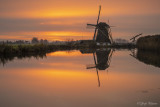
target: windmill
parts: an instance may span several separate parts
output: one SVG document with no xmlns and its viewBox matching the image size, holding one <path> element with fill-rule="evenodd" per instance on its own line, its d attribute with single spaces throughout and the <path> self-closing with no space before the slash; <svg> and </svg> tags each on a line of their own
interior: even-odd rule
<svg viewBox="0 0 160 107">
<path fill-rule="evenodd" d="M 87 69 L 91 69 L 95 68 L 97 73 L 98 81 L 98 85 L 100 88 L 100 82 L 98 70 L 104 70 L 110 66 L 112 54 L 113 54 L 113 50 L 109 49 L 105 50 L 95 50 L 97 51 L 93 53 L 94 63 L 94 65 L 91 65 L 87 66 Z"/>
<path fill-rule="evenodd" d="M 111 27 L 113 27 L 108 24 L 104 22 L 99 22 L 101 9 L 101 4 L 99 7 L 99 10 L 97 22 L 96 24 L 87 24 L 87 26 L 90 26 L 95 27 L 95 33 L 94 31 L 93 41 L 96 41 L 97 44 L 112 44 L 113 42 L 113 40 L 111 32 Z"/>
</svg>

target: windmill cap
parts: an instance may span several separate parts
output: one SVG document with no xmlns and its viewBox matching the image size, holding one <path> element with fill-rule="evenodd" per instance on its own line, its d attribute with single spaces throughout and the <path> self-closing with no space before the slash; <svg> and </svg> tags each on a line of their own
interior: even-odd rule
<svg viewBox="0 0 160 107">
<path fill-rule="evenodd" d="M 102 26 L 109 27 L 109 25 L 108 24 L 104 22 L 101 22 L 97 25 Z"/>
</svg>

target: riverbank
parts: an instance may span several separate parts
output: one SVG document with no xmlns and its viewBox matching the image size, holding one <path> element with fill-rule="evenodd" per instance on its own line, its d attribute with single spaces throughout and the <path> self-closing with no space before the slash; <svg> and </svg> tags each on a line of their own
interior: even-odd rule
<svg viewBox="0 0 160 107">
<path fill-rule="evenodd" d="M 116 44 L 108 46 L 99 46 L 91 44 L 86 45 L 76 44 L 71 44 L 61 45 L 45 44 L 25 44 L 19 45 L 13 44 L 15 45 L 11 44 L 1 44 L 0 47 L 0 54 L 14 54 L 18 55 L 25 54 L 40 53 L 47 53 L 59 50 L 72 50 L 87 49 L 105 48 L 125 48 L 129 49 L 131 48 L 135 48 L 135 45 L 129 44 L 120 45 Z"/>
<path fill-rule="evenodd" d="M 11 44 L 1 44 L 0 47 L 0 64 L 2 63 L 4 65 L 8 62 L 14 60 L 16 58 L 21 59 L 25 58 L 29 58 L 33 57 L 37 59 L 40 58 L 44 59 L 42 58 L 46 57 L 46 54 L 52 52 L 59 50 L 72 50 L 76 48 L 74 47 L 72 47 L 68 45 L 69 46 L 65 45 L 58 45 L 36 44 L 25 44 L 21 45 Z"/>
<path fill-rule="evenodd" d="M 17 45 L 3 44 L 4 45 L 0 45 L 0 54 L 20 54 L 35 53 L 45 53 L 52 52 L 58 50 L 68 50 L 76 48 L 68 45 L 51 45 L 47 44 L 49 45 L 43 44 L 29 44 Z"/>
<path fill-rule="evenodd" d="M 93 44 L 84 44 L 86 45 L 80 44 L 74 44 L 70 43 L 70 44 L 61 45 L 49 44 L 18 44 L 1 44 L 0 47 L 0 64 L 2 63 L 4 65 L 8 62 L 14 60 L 16 58 L 21 59 L 25 58 L 29 58 L 33 57 L 37 59 L 39 58 L 43 58 L 45 57 L 47 53 L 58 51 L 64 51 L 77 50 L 88 51 L 86 50 L 92 51 L 101 48 L 106 48 L 123 49 L 127 49 L 134 48 L 134 46 L 130 45 L 117 45 L 115 44 L 111 46 L 97 46 Z"/>
<path fill-rule="evenodd" d="M 152 51 L 156 51 L 160 52 L 160 35 L 153 35 L 151 36 L 150 34 L 149 36 L 141 37 L 137 40 L 137 44 L 136 44 L 138 49 L 143 50 Z"/>
</svg>

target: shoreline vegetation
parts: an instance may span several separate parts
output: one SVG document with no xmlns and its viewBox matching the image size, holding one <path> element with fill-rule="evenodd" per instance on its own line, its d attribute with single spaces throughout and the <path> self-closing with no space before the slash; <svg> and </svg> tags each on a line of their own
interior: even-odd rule
<svg viewBox="0 0 160 107">
<path fill-rule="evenodd" d="M 90 49 L 105 48 L 111 48 L 130 49 L 135 48 L 135 45 L 131 44 L 124 44 L 120 45 L 116 44 L 108 46 L 97 46 L 94 44 L 84 45 L 78 44 L 74 44 L 71 43 L 62 45 L 48 44 L 0 44 L 0 54 L 24 54 L 39 53 L 47 53 L 56 51 L 61 50 L 73 50 L 86 49 Z"/>
<path fill-rule="evenodd" d="M 160 35 L 151 35 L 153 36 L 149 35 L 147 36 L 141 37 L 137 40 L 137 44 L 136 45 L 138 49 L 146 51 L 153 51 L 160 52 Z"/>
<path fill-rule="evenodd" d="M 152 36 L 147 36 L 141 37 L 138 39 L 136 44 L 127 42 L 125 43 L 114 43 L 111 45 L 102 45 L 98 46 L 95 44 L 97 43 L 92 40 L 88 40 L 72 41 L 68 41 L 61 43 L 49 43 L 48 40 L 42 40 L 44 39 L 39 40 L 35 37 L 32 38 L 31 43 L 27 42 L 18 41 L 18 44 L 17 42 L 13 43 L 14 42 L 10 43 L 9 42 L 5 43 L 1 43 L 0 46 L 0 54 L 24 54 L 41 53 L 46 53 L 55 51 L 60 50 L 71 50 L 75 49 L 76 50 L 81 49 L 85 49 L 85 48 L 89 49 L 104 48 L 123 48 L 130 49 L 137 48 L 141 50 L 156 51 L 160 52 L 160 35 L 154 35 Z"/>
<path fill-rule="evenodd" d="M 87 48 L 89 47 L 68 47 L 71 45 L 66 46 L 65 44 L 64 46 L 60 45 L 55 46 L 55 45 L 37 44 L 30 44 L 26 45 L 22 44 L 24 45 L 0 45 L 0 65 L 4 65 L 3 66 L 7 63 L 13 61 L 15 59 L 20 59 L 31 58 L 42 59 L 47 57 L 46 54 L 51 52 L 62 51 L 80 50 L 82 53 L 86 51 L 91 53 L 96 51 L 95 47 L 93 48 L 94 47 Z M 138 49 L 136 57 L 138 60 L 147 64 L 157 66 L 155 67 L 160 67 L 160 59 L 159 52 L 151 51 L 144 50 Z M 120 47 L 122 48 L 113 48 L 116 49 L 130 49 L 128 48 L 124 48 Z M 97 46 L 96 48 L 98 48 Z"/>
<path fill-rule="evenodd" d="M 94 50 L 98 48 L 106 48 L 106 46 L 97 46 L 92 44 L 88 45 L 84 45 L 76 44 L 68 42 L 67 44 L 63 45 L 47 44 L 0 44 L 0 65 L 2 64 L 3 66 L 7 63 L 15 59 L 20 59 L 29 58 L 33 57 L 37 59 L 41 59 L 45 58 L 47 53 L 58 51 L 62 51 L 79 50 Z M 125 48 L 129 49 L 134 48 L 131 44 L 131 46 L 121 45 L 122 46 L 115 45 L 114 49 L 115 48 L 122 49 L 127 49 Z"/>
<path fill-rule="evenodd" d="M 38 38 L 34 37 L 33 37 L 31 41 L 32 42 L 20 40 L 18 41 L 11 41 L 1 42 L 0 45 L 0 55 L 14 54 L 18 55 L 31 54 L 35 54 L 42 53 L 42 54 L 56 51 L 61 50 L 72 50 L 89 49 L 106 48 L 124 48 L 131 49 L 135 48 L 135 44 L 131 43 L 128 42 L 122 39 L 118 39 L 118 41 L 121 43 L 115 43 L 111 45 L 103 45 L 97 46 L 95 41 L 91 40 L 83 40 L 75 41 L 71 40 L 58 42 L 47 42 L 49 41 L 45 39 L 45 40 L 42 39 L 38 40 Z"/>
<path fill-rule="evenodd" d="M 68 42 L 65 44 L 47 44 L 42 43 L 34 44 L 0 44 L 0 65 L 2 64 L 3 66 L 7 63 L 14 60 L 14 59 L 18 59 L 31 58 L 41 59 L 45 58 L 47 53 L 58 51 L 62 51 L 79 50 L 94 50 L 98 48 L 108 48 L 105 46 L 96 46 L 96 44 L 92 43 L 91 43 L 88 45 L 81 43 Z M 134 46 L 130 45 L 127 46 L 127 45 L 122 44 L 121 46 L 117 45 L 114 46 L 114 48 L 123 49 L 128 49 L 135 48 L 135 44 Z M 111 48 L 111 46 L 108 47 Z"/>
<path fill-rule="evenodd" d="M 149 36 L 141 37 L 137 40 L 137 44 L 127 42 L 125 43 L 113 43 L 112 45 L 108 45 L 104 46 L 103 45 L 97 46 L 95 42 L 92 40 L 71 41 L 67 41 L 64 43 L 54 43 L 56 44 L 50 43 L 46 40 L 37 40 L 39 39 L 34 37 L 31 42 L 31 43 L 19 41 L 19 43 L 1 43 L 0 46 L 0 58 L 4 63 L 3 58 L 7 58 L 12 59 L 15 57 L 20 58 L 27 57 L 31 57 L 33 56 L 37 58 L 38 57 L 45 57 L 47 53 L 53 52 L 61 50 L 63 51 L 66 50 L 79 50 L 83 49 L 83 50 L 87 49 L 88 50 L 94 50 L 98 48 L 104 48 L 123 49 L 131 49 L 138 48 L 138 50 L 154 52 L 160 52 L 160 35 L 152 35 L 154 36 Z"/>
<path fill-rule="evenodd" d="M 152 65 L 156 67 L 160 67 L 160 54 L 159 56 L 160 52 L 160 35 L 147 35 L 149 36 L 140 37 L 137 41 L 137 42 L 136 46 L 138 50 L 137 55 L 137 59 L 142 62 L 146 64 Z"/>
</svg>

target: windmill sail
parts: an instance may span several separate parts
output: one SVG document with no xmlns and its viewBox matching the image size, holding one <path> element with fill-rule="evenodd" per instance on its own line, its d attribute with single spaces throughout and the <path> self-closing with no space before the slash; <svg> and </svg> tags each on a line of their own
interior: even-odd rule
<svg viewBox="0 0 160 107">
<path fill-rule="evenodd" d="M 113 43 L 113 39 L 111 33 L 111 29 L 109 25 L 104 22 L 99 22 L 100 18 L 101 10 L 101 6 L 99 6 L 99 11 L 97 20 L 97 24 L 96 25 L 94 24 L 87 24 L 87 26 L 90 26 L 95 27 L 94 36 L 93 37 L 93 41 L 96 41 L 98 43 L 105 44 L 103 43 L 108 44 L 109 44 Z"/>
<path fill-rule="evenodd" d="M 99 12 L 97 21 L 97 25 L 98 25 L 100 16 L 101 8 L 101 4 L 99 7 Z M 95 29 L 93 40 L 95 41 L 96 34 L 97 30 L 97 26 Z"/>
</svg>

